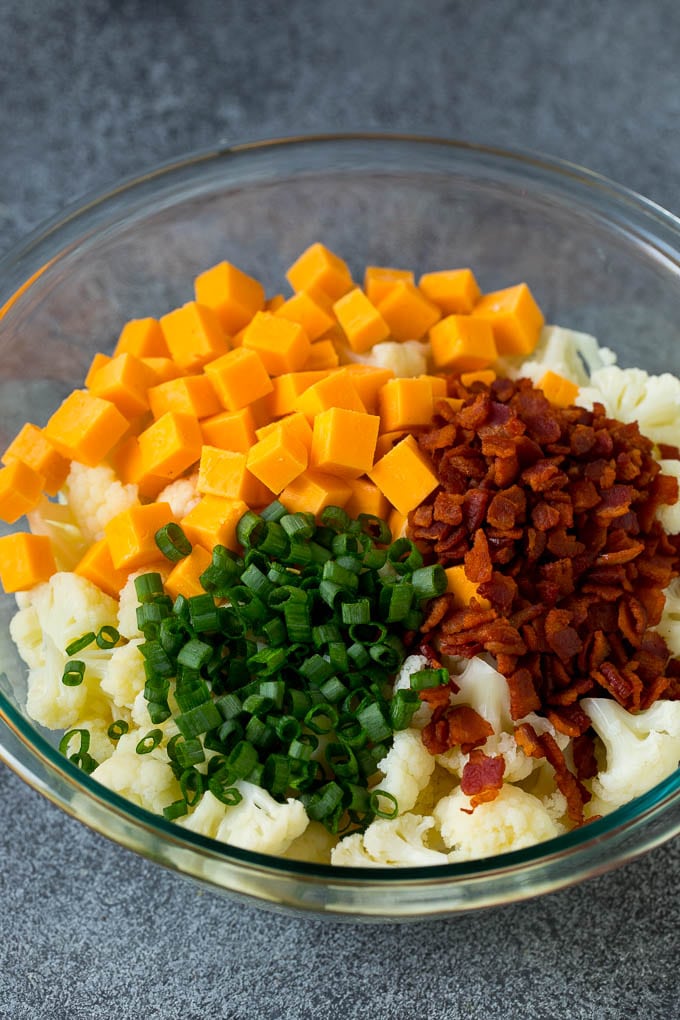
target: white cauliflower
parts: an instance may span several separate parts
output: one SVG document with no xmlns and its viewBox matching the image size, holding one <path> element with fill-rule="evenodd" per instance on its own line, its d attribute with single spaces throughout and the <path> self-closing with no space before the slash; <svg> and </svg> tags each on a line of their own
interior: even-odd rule
<svg viewBox="0 0 680 1020">
<path fill-rule="evenodd" d="M 110 466 L 102 464 L 92 468 L 73 461 L 64 488 L 68 504 L 72 510 L 82 534 L 90 543 L 103 538 L 105 525 L 119 513 L 139 503 L 137 485 L 124 485 Z"/>
<path fill-rule="evenodd" d="M 659 506 L 656 512 L 656 517 L 661 523 L 667 534 L 674 535 L 680 533 L 680 499 L 672 504 L 663 504 Z M 658 461 L 663 474 L 669 476 L 677 478 L 680 485 L 680 461 L 663 459 Z M 680 410 L 678 416 L 680 420 Z"/>
<path fill-rule="evenodd" d="M 637 714 L 629 713 L 615 701 L 607 699 L 585 698 L 580 704 L 592 721 L 593 727 L 605 746 L 606 765 L 592 781 L 593 794 L 604 804 L 604 810 L 611 810 L 642 794 L 667 777 L 677 768 L 680 760 L 680 702 L 659 700 L 648 709 Z"/>
<path fill-rule="evenodd" d="M 603 404 L 609 416 L 625 423 L 638 422 L 641 433 L 656 443 L 676 444 L 680 431 L 680 379 L 668 373 L 654 376 L 638 368 L 623 369 L 613 365 L 593 371 L 589 385 L 580 389 L 578 403 L 590 409 L 595 401 Z"/>
<path fill-rule="evenodd" d="M 157 813 L 182 796 L 179 784 L 168 764 L 167 752 L 162 744 L 147 754 L 137 754 L 136 745 L 146 735 L 144 730 L 135 730 L 122 736 L 111 756 L 95 769 L 92 776 L 108 788 L 147 810 Z"/>
<path fill-rule="evenodd" d="M 79 562 L 87 550 L 89 543 L 82 533 L 71 508 L 67 503 L 54 501 L 43 495 L 36 507 L 27 514 L 30 529 L 33 534 L 47 536 L 50 540 L 58 569 L 71 572 Z"/>
<path fill-rule="evenodd" d="M 170 506 L 174 517 L 179 520 L 188 514 L 201 499 L 196 487 L 199 473 L 195 472 L 190 476 L 173 481 L 160 491 L 157 497 L 157 502 L 167 502 Z"/>
<path fill-rule="evenodd" d="M 680 656 L 680 580 L 676 577 L 665 591 L 665 602 L 662 617 L 656 629 L 666 642 L 673 655 Z"/>
<path fill-rule="evenodd" d="M 321 823 L 311 820 L 303 833 L 292 842 L 282 856 L 289 859 L 325 864 L 331 864 L 331 852 L 337 842 L 337 836 L 329 831 Z"/>
<path fill-rule="evenodd" d="M 543 328 L 537 345 L 530 359 L 525 360 L 521 357 L 507 357 L 498 360 L 497 367 L 499 372 L 512 378 L 527 377 L 537 384 L 548 369 L 570 380 L 580 387 L 588 385 L 590 372 L 615 362 L 616 357 L 609 349 L 599 347 L 596 339 L 588 334 L 578 332 L 557 326 L 550 325 Z"/>
<path fill-rule="evenodd" d="M 101 689 L 111 700 L 114 705 L 120 708 L 132 709 L 139 694 L 144 689 L 145 681 L 144 661 L 139 649 L 140 639 L 136 639 L 116 648 L 111 655 L 106 673 L 101 680 Z"/>
<path fill-rule="evenodd" d="M 368 351 L 363 354 L 358 354 L 346 346 L 342 348 L 341 358 L 343 362 L 351 361 L 383 368 L 391 368 L 396 377 L 413 377 L 427 373 L 430 354 L 430 343 L 414 340 L 402 341 L 404 342 L 387 341 L 376 344 Z"/>
<path fill-rule="evenodd" d="M 244 780 L 239 780 L 233 784 L 244 798 L 236 806 L 221 805 L 224 809 L 224 816 L 216 829 L 214 838 L 241 848 L 276 855 L 283 854 L 306 829 L 309 820 L 301 801 L 290 799 L 281 804 L 274 800 L 266 790 Z"/>
<path fill-rule="evenodd" d="M 58 572 L 47 582 L 38 586 L 29 593 L 29 603 L 17 613 L 10 625 L 10 632 L 24 661 L 29 665 L 27 704 L 27 712 L 36 721 L 50 728 L 67 728 L 76 724 L 84 716 L 109 718 L 109 704 L 99 684 L 107 669 L 113 651 L 99 649 L 95 644 L 84 649 L 77 655 L 85 664 L 84 680 L 79 686 L 68 686 L 62 683 L 64 667 L 68 659 L 65 649 L 70 642 L 90 631 L 97 633 L 102 626 L 115 624 L 117 603 L 86 579 L 72 573 Z"/>
<path fill-rule="evenodd" d="M 464 861 L 478 859 L 520 849 L 562 834 L 564 828 L 554 821 L 547 809 L 538 798 L 516 786 L 505 783 L 495 800 L 479 804 L 470 814 L 470 799 L 458 788 L 453 794 L 439 801 L 433 812 L 435 822 L 445 845 L 451 849 L 449 856 L 450 861 Z"/>
<path fill-rule="evenodd" d="M 448 863 L 448 855 L 427 846 L 427 839 L 434 829 L 434 819 L 406 812 L 394 819 L 376 818 L 364 832 L 350 835 L 341 840 L 331 853 L 331 864 L 343 866 L 381 867 L 385 866 L 408 867 L 428 866 Z"/>
<path fill-rule="evenodd" d="M 117 627 L 122 636 L 129 639 L 141 638 L 142 634 L 137 621 L 137 609 L 139 605 L 139 601 L 134 583 L 136 578 L 148 572 L 147 567 L 135 571 L 130 574 L 120 593 L 117 605 Z M 166 579 L 169 570 L 154 565 L 154 572 L 160 573 L 162 580 Z"/>
<path fill-rule="evenodd" d="M 392 746 L 385 757 L 377 765 L 384 778 L 374 787 L 373 792 L 383 790 L 393 795 L 397 801 L 399 814 L 403 814 L 413 808 L 419 795 L 427 786 L 435 766 L 435 759 L 423 744 L 420 729 L 409 728 L 395 733 Z"/>
</svg>

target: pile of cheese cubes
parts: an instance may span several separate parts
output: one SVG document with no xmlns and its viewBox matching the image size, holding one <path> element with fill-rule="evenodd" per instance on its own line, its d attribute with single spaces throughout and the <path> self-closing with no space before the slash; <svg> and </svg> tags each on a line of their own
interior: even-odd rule
<svg viewBox="0 0 680 1020">
<path fill-rule="evenodd" d="M 173 569 L 166 585 L 171 595 L 201 592 L 199 579 L 217 542 L 236 550 L 235 526 L 247 508 L 261 508 L 276 497 L 291 511 L 319 513 L 326 505 L 342 505 L 353 517 L 364 511 L 389 520 L 394 535 L 403 534 L 407 514 L 437 487 L 438 478 L 412 432 L 431 423 L 435 401 L 447 398 L 446 374 L 461 373 L 465 382 L 494 380 L 493 364 L 499 356 L 530 354 L 543 326 L 543 316 L 525 283 L 483 296 L 470 268 L 429 272 L 416 283 L 411 271 L 379 267 L 366 268 L 363 288 L 356 285 L 345 262 L 319 242 L 308 248 L 286 272 L 294 295 L 267 298 L 260 282 L 226 261 L 196 277 L 195 299 L 159 318 L 136 319 L 125 325 L 112 355 L 96 354 L 82 389 L 73 391 L 42 428 L 28 423 L 4 453 L 0 473 L 0 517 L 11 524 L 64 485 L 72 460 L 90 466 L 111 464 L 122 482 L 137 486 L 140 501 L 109 520 L 102 539 L 92 544 L 74 570 L 116 597 L 131 572 L 157 564 L 156 531 L 174 518 L 169 504 L 156 498 L 172 480 L 197 471 L 198 502 L 179 522 L 194 550 Z M 0 539 L 0 579 L 6 592 L 25 590 L 49 578 L 58 568 L 47 537 L 19 532 Z M 375 345 L 421 340 L 431 373 L 400 379 L 392 369 L 369 363 Z M 551 399 L 568 404 L 575 394 L 549 373 L 542 384 Z"/>
</svg>

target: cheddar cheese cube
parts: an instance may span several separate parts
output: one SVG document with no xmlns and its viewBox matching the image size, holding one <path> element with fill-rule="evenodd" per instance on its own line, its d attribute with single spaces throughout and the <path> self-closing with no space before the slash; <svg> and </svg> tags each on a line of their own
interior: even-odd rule
<svg viewBox="0 0 680 1020">
<path fill-rule="evenodd" d="M 130 572 L 159 560 L 160 551 L 155 539 L 156 532 L 174 519 L 170 505 L 165 502 L 155 502 L 144 505 L 133 506 L 119 513 L 106 524 L 104 530 L 114 568 Z"/>
<path fill-rule="evenodd" d="M 249 405 L 236 411 L 222 411 L 201 420 L 200 425 L 203 441 L 207 445 L 240 452 L 247 453 L 255 441 L 255 421 L 252 409 Z"/>
<path fill-rule="evenodd" d="M 111 597 L 118 599 L 121 591 L 128 579 L 129 573 L 126 569 L 117 570 L 114 566 L 109 545 L 105 537 L 91 545 L 75 567 L 74 572 L 90 581 Z M 159 561 L 163 555 L 157 549 Z"/>
<path fill-rule="evenodd" d="M 189 302 L 161 317 L 160 323 L 167 346 L 174 361 L 186 372 L 199 371 L 208 361 L 213 361 L 225 353 L 229 348 L 226 334 L 215 312 L 210 308 L 195 302 Z"/>
<path fill-rule="evenodd" d="M 14 460 L 22 461 L 43 477 L 43 488 L 46 493 L 53 496 L 61 488 L 69 472 L 69 461 L 58 452 L 45 436 L 44 431 L 30 423 L 26 423 L 2 455 L 2 463 L 8 465 Z"/>
<path fill-rule="evenodd" d="M 164 583 L 165 591 L 174 599 L 181 594 L 188 598 L 204 594 L 205 590 L 200 582 L 200 575 L 210 566 L 212 559 L 211 553 L 204 546 L 197 544 L 192 549 L 191 553 L 177 562 L 170 572 Z"/>
<path fill-rule="evenodd" d="M 280 493 L 279 498 L 283 505 L 292 513 L 303 511 L 319 515 L 324 508 L 329 505 L 344 506 L 350 498 L 352 492 L 351 485 L 345 479 L 310 468 L 295 479 Z"/>
<path fill-rule="evenodd" d="M 234 334 L 243 328 L 257 312 L 264 308 L 265 292 L 261 283 L 227 261 L 223 261 L 201 273 L 195 280 L 194 287 L 197 302 L 211 309 L 227 334 Z"/>
<path fill-rule="evenodd" d="M 356 353 L 364 353 L 376 344 L 387 339 L 390 335 L 390 328 L 381 314 L 360 288 L 355 288 L 334 303 L 333 310 L 352 350 Z"/>
<path fill-rule="evenodd" d="M 235 500 L 242 500 L 251 506 L 264 506 L 271 498 L 272 492 L 257 479 L 247 468 L 247 454 L 204 445 L 200 455 L 197 489 L 200 493 L 219 496 Z"/>
<path fill-rule="evenodd" d="M 430 329 L 430 339 L 432 359 L 436 368 L 460 372 L 475 371 L 486 368 L 497 359 L 497 350 L 492 327 L 486 320 L 472 316 L 451 314 L 440 321 Z"/>
<path fill-rule="evenodd" d="M 36 506 L 42 496 L 44 481 L 43 476 L 21 460 L 14 460 L 0 470 L 0 519 L 8 523 L 13 523 Z"/>
<path fill-rule="evenodd" d="M 288 269 L 286 276 L 294 291 L 320 292 L 334 301 L 353 288 L 353 283 L 349 269 L 346 263 L 322 244 L 317 242 L 308 247 Z"/>
<path fill-rule="evenodd" d="M 411 283 L 402 279 L 389 289 L 377 306 L 380 313 L 388 325 L 392 335 L 397 341 L 416 340 L 423 338 L 431 327 L 438 321 L 441 315 L 439 308 L 431 302 Z"/>
<path fill-rule="evenodd" d="M 499 355 L 528 355 L 535 349 L 544 323 L 544 317 L 529 288 L 524 282 L 515 286 L 483 295 L 472 310 L 472 316 L 486 321 L 492 328 L 497 349 Z"/>
<path fill-rule="evenodd" d="M 210 551 L 218 544 L 223 545 L 235 552 L 240 552 L 240 547 L 236 537 L 236 525 L 249 508 L 242 499 L 232 499 L 206 494 L 180 521 L 180 525 L 190 542 L 202 545 L 206 549 Z"/>
<path fill-rule="evenodd" d="M 308 448 L 290 432 L 279 426 L 267 434 L 252 447 L 247 456 L 247 469 L 265 486 L 274 493 L 278 494 L 307 468 L 309 459 Z"/>
<path fill-rule="evenodd" d="M 155 357 L 169 357 L 169 350 L 160 323 L 154 318 L 148 317 L 129 321 L 124 325 L 114 349 L 114 356 L 126 353 L 132 354 L 138 358 Z"/>
<path fill-rule="evenodd" d="M 128 430 L 128 421 L 113 404 L 84 390 L 74 390 L 62 403 L 48 421 L 44 431 L 45 437 L 63 456 L 90 466 L 97 466 Z"/>
<path fill-rule="evenodd" d="M 478 605 L 483 609 L 490 609 L 492 604 L 486 599 L 478 595 L 478 587 L 476 583 L 468 579 L 465 573 L 464 565 L 460 564 L 445 569 L 447 580 L 447 591 L 453 595 L 455 608 L 467 608 L 472 598 L 476 598 Z"/>
<path fill-rule="evenodd" d="M 381 419 L 376 416 L 340 407 L 332 407 L 314 417 L 311 453 L 311 463 L 314 468 L 322 471 L 340 475 L 347 478 L 355 478 L 365 473 L 373 466 L 374 454 Z"/>
<path fill-rule="evenodd" d="M 553 404 L 562 408 L 566 408 L 574 404 L 577 398 L 579 390 L 579 386 L 570 380 L 550 370 L 541 377 L 536 386 L 543 390 L 545 397 Z"/>
<path fill-rule="evenodd" d="M 431 424 L 434 405 L 433 387 L 429 377 L 423 376 L 419 378 L 400 378 L 389 380 L 381 388 L 378 401 L 381 425 L 381 431 L 390 432 Z"/>
<path fill-rule="evenodd" d="M 197 418 L 205 418 L 219 413 L 222 406 L 208 377 L 202 375 L 186 375 L 152 386 L 148 391 L 148 402 L 155 419 L 168 412 L 187 414 Z"/>
<path fill-rule="evenodd" d="M 21 532 L 0 537 L 0 581 L 6 593 L 11 593 L 28 590 L 48 580 L 57 570 L 50 539 L 45 536 Z"/>
<path fill-rule="evenodd" d="M 272 392 L 273 388 L 272 382 L 261 359 L 256 351 L 240 347 L 227 353 L 205 365 L 205 372 L 210 380 L 221 403 L 228 410 L 238 410 Z"/>
<path fill-rule="evenodd" d="M 415 281 L 413 272 L 409 270 L 399 269 L 389 267 L 367 266 L 364 275 L 364 291 L 371 302 L 376 305 L 380 302 L 394 285 L 399 282 L 406 282 L 413 285 Z"/>
<path fill-rule="evenodd" d="M 272 309 L 278 317 L 297 323 L 301 326 L 312 343 L 321 337 L 335 325 L 331 301 L 320 292 L 314 296 L 307 291 L 301 290 L 286 301 L 282 302 L 276 309 Z"/>
<path fill-rule="evenodd" d="M 298 322 L 276 316 L 270 312 L 257 312 L 245 329 L 241 346 L 258 353 L 267 372 L 272 376 L 300 370 L 309 356 L 311 345 L 305 330 Z"/>
<path fill-rule="evenodd" d="M 378 487 L 393 506 L 402 514 L 406 514 L 420 504 L 439 484 L 438 478 L 429 460 L 420 450 L 414 437 L 410 435 L 396 445 L 375 464 L 368 476 Z"/>
<path fill-rule="evenodd" d="M 452 270 L 447 270 L 428 273 L 421 276 L 418 286 L 422 293 L 446 315 L 453 314 L 469 314 L 477 303 L 481 295 L 480 288 L 472 271 L 468 268 Z"/>
</svg>

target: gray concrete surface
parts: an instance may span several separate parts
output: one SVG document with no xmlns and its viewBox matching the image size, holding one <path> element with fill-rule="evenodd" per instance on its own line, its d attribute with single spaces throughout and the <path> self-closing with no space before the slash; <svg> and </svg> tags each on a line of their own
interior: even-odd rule
<svg viewBox="0 0 680 1020">
<path fill-rule="evenodd" d="M 0 7 L 0 252 L 81 195 L 158 161 L 222 141 L 351 128 L 417 131 L 539 149 L 606 173 L 680 213 L 680 74 L 680 8 L 674 0 L 599 2 L 595 0 L 478 0 L 474 3 L 421 0 L 245 2 L 222 0 L 4 0 Z M 92 1020 L 140 1018 L 398 1018 L 671 1018 L 680 1015 L 677 952 L 680 846 L 677 841 L 618 871 L 546 898 L 486 913 L 414 926 L 360 926 L 273 915 L 231 903 L 110 844 L 67 818 L 0 766 L 0 1019 L 5 1020 Z"/>
</svg>

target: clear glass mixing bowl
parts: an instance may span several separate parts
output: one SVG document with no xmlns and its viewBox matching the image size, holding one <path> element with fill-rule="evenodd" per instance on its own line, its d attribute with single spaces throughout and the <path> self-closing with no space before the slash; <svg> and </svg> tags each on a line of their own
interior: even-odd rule
<svg viewBox="0 0 680 1020">
<path fill-rule="evenodd" d="M 194 155 L 125 183 L 42 228 L 0 263 L 0 448 L 4 448 L 26 419 L 42 425 L 64 396 L 82 380 L 95 350 L 110 350 L 125 319 L 160 314 L 192 297 L 192 279 L 199 271 L 225 258 L 265 281 L 270 293 L 279 287 L 288 264 L 310 243 L 320 239 L 347 259 L 359 278 L 365 264 L 399 265 L 421 271 L 469 264 L 486 290 L 526 280 L 551 321 L 592 333 L 618 353 L 621 365 L 680 374 L 680 221 L 652 203 L 588 171 L 538 156 L 446 141 L 398 137 L 341 136 L 308 138 L 250 144 Z M 293 862 L 236 849 L 192 833 L 132 805 L 87 777 L 57 752 L 57 737 L 32 723 L 24 712 L 25 670 L 7 634 L 15 599 L 0 596 L 0 757 L 35 789 L 89 826 L 132 850 L 220 890 L 255 903 L 359 919 L 412 919 L 445 915 L 542 894 L 614 867 L 658 845 L 680 831 L 680 772 L 607 817 L 559 838 L 522 851 L 465 864 L 406 869 L 343 869 Z"/>
</svg>

